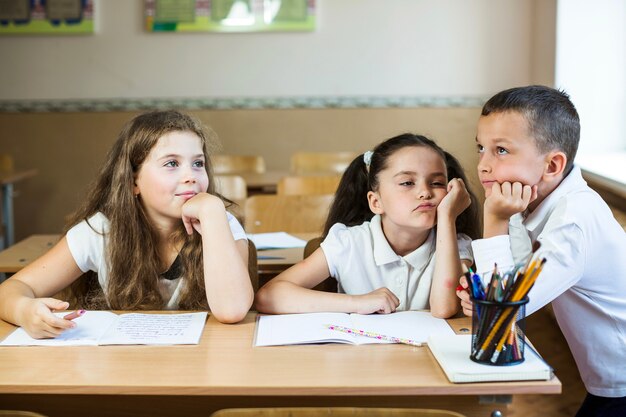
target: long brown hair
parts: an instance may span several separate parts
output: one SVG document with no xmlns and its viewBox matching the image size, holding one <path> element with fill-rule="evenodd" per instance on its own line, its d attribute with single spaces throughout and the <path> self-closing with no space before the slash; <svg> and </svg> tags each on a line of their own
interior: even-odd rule
<svg viewBox="0 0 626 417">
<path fill-rule="evenodd" d="M 105 236 L 108 278 L 105 298 L 95 273 L 88 273 L 74 282 L 70 288 L 71 300 L 78 306 L 126 310 L 145 309 L 162 309 L 166 305 L 157 288 L 157 281 L 162 268 L 157 246 L 158 236 L 139 199 L 134 197 L 133 190 L 135 177 L 149 153 L 161 137 L 169 132 L 182 131 L 192 132 L 200 138 L 205 159 L 205 167 L 209 180 L 208 192 L 217 196 L 207 146 L 216 143 L 216 134 L 191 116 L 173 110 L 148 112 L 135 117 L 123 128 L 109 153 L 99 173 L 87 192 L 87 199 L 79 209 L 68 218 L 67 229 L 100 212 L 110 221 L 110 227 Z M 201 237 L 196 233 L 188 237 L 181 220 L 179 229 L 170 237 L 175 242 L 182 242 L 182 248 L 179 255 L 181 259 L 181 274 L 186 281 L 178 302 L 181 309 L 208 309 L 204 281 Z"/>
</svg>

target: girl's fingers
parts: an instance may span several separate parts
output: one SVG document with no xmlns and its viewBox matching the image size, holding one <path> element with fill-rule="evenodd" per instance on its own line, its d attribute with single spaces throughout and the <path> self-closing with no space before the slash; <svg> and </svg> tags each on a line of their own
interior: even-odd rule
<svg viewBox="0 0 626 417">
<path fill-rule="evenodd" d="M 184 215 L 183 214 L 182 219 L 183 223 L 185 228 L 188 235 L 192 235 L 193 233 L 193 227 L 191 223 L 191 219 L 188 217 Z"/>
<path fill-rule="evenodd" d="M 51 329 L 58 330 L 58 334 L 64 330 L 76 327 L 75 326 L 75 323 L 69 320 L 65 320 L 54 315 L 55 314 L 49 314 L 51 315 L 46 315 L 41 318 L 42 322 Z"/>
</svg>

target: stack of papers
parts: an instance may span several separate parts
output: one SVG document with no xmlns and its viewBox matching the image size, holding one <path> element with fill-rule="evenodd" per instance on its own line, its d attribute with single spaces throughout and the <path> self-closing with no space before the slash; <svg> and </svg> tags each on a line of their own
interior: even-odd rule
<svg viewBox="0 0 626 417">
<path fill-rule="evenodd" d="M 524 362 L 515 365 L 499 366 L 476 363 L 470 359 L 471 343 L 471 335 L 433 335 L 428 340 L 428 346 L 448 378 L 452 383 L 534 380 L 550 380 L 553 375 L 553 369 L 528 346 L 524 350 Z"/>
<path fill-rule="evenodd" d="M 268 233 L 248 234 L 247 236 L 255 245 L 257 250 L 281 249 L 305 247 L 307 241 L 300 239 L 285 232 L 274 232 L 272 233 Z"/>
</svg>

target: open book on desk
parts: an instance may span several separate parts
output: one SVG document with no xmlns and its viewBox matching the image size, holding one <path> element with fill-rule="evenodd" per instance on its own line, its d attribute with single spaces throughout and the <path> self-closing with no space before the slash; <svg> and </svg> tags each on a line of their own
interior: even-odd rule
<svg viewBox="0 0 626 417">
<path fill-rule="evenodd" d="M 87 311 L 85 314 L 73 320 L 76 324 L 75 328 L 67 330 L 54 339 L 35 339 L 31 337 L 21 328 L 16 329 L 4 340 L 0 342 L 0 346 L 83 346 L 106 345 L 162 345 L 185 344 L 198 344 L 206 321 L 207 312 L 192 313 L 152 314 L 130 313 L 118 315 L 107 311 Z M 67 312 L 55 314 L 62 318 Z"/>
<path fill-rule="evenodd" d="M 378 344 L 395 343 L 391 339 L 411 340 L 416 345 L 426 342 L 429 336 L 434 334 L 443 335 L 454 335 L 453 331 L 445 320 L 435 318 L 427 311 L 405 311 L 385 315 L 381 314 L 362 315 L 353 313 L 311 313 L 257 316 L 255 346 L 266 346 L 321 343 L 345 343 L 358 345 L 365 344 Z M 357 330 L 357 333 L 332 330 L 329 326 Z M 370 337 L 357 334 L 359 330 L 370 335 Z M 383 337 L 371 337 L 375 334 Z"/>
<path fill-rule="evenodd" d="M 499 366 L 476 363 L 470 359 L 471 343 L 471 335 L 456 335 L 448 336 L 434 335 L 428 339 L 428 346 L 449 380 L 454 383 L 501 381 L 548 380 L 553 376 L 553 369 L 528 346 L 524 349 L 524 362 L 515 365 Z"/>
</svg>

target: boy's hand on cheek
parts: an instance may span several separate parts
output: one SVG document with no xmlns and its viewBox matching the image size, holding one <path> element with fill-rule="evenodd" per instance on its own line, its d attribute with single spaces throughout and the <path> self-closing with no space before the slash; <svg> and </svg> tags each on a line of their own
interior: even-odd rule
<svg viewBox="0 0 626 417">
<path fill-rule="evenodd" d="M 521 182 L 505 182 L 501 184 L 495 183 L 492 186 L 491 193 L 485 200 L 484 207 L 485 225 L 484 236 L 485 238 L 508 233 L 508 221 L 514 214 L 523 212 L 528 206 L 537 196 L 537 186 L 523 185 Z"/>
</svg>

